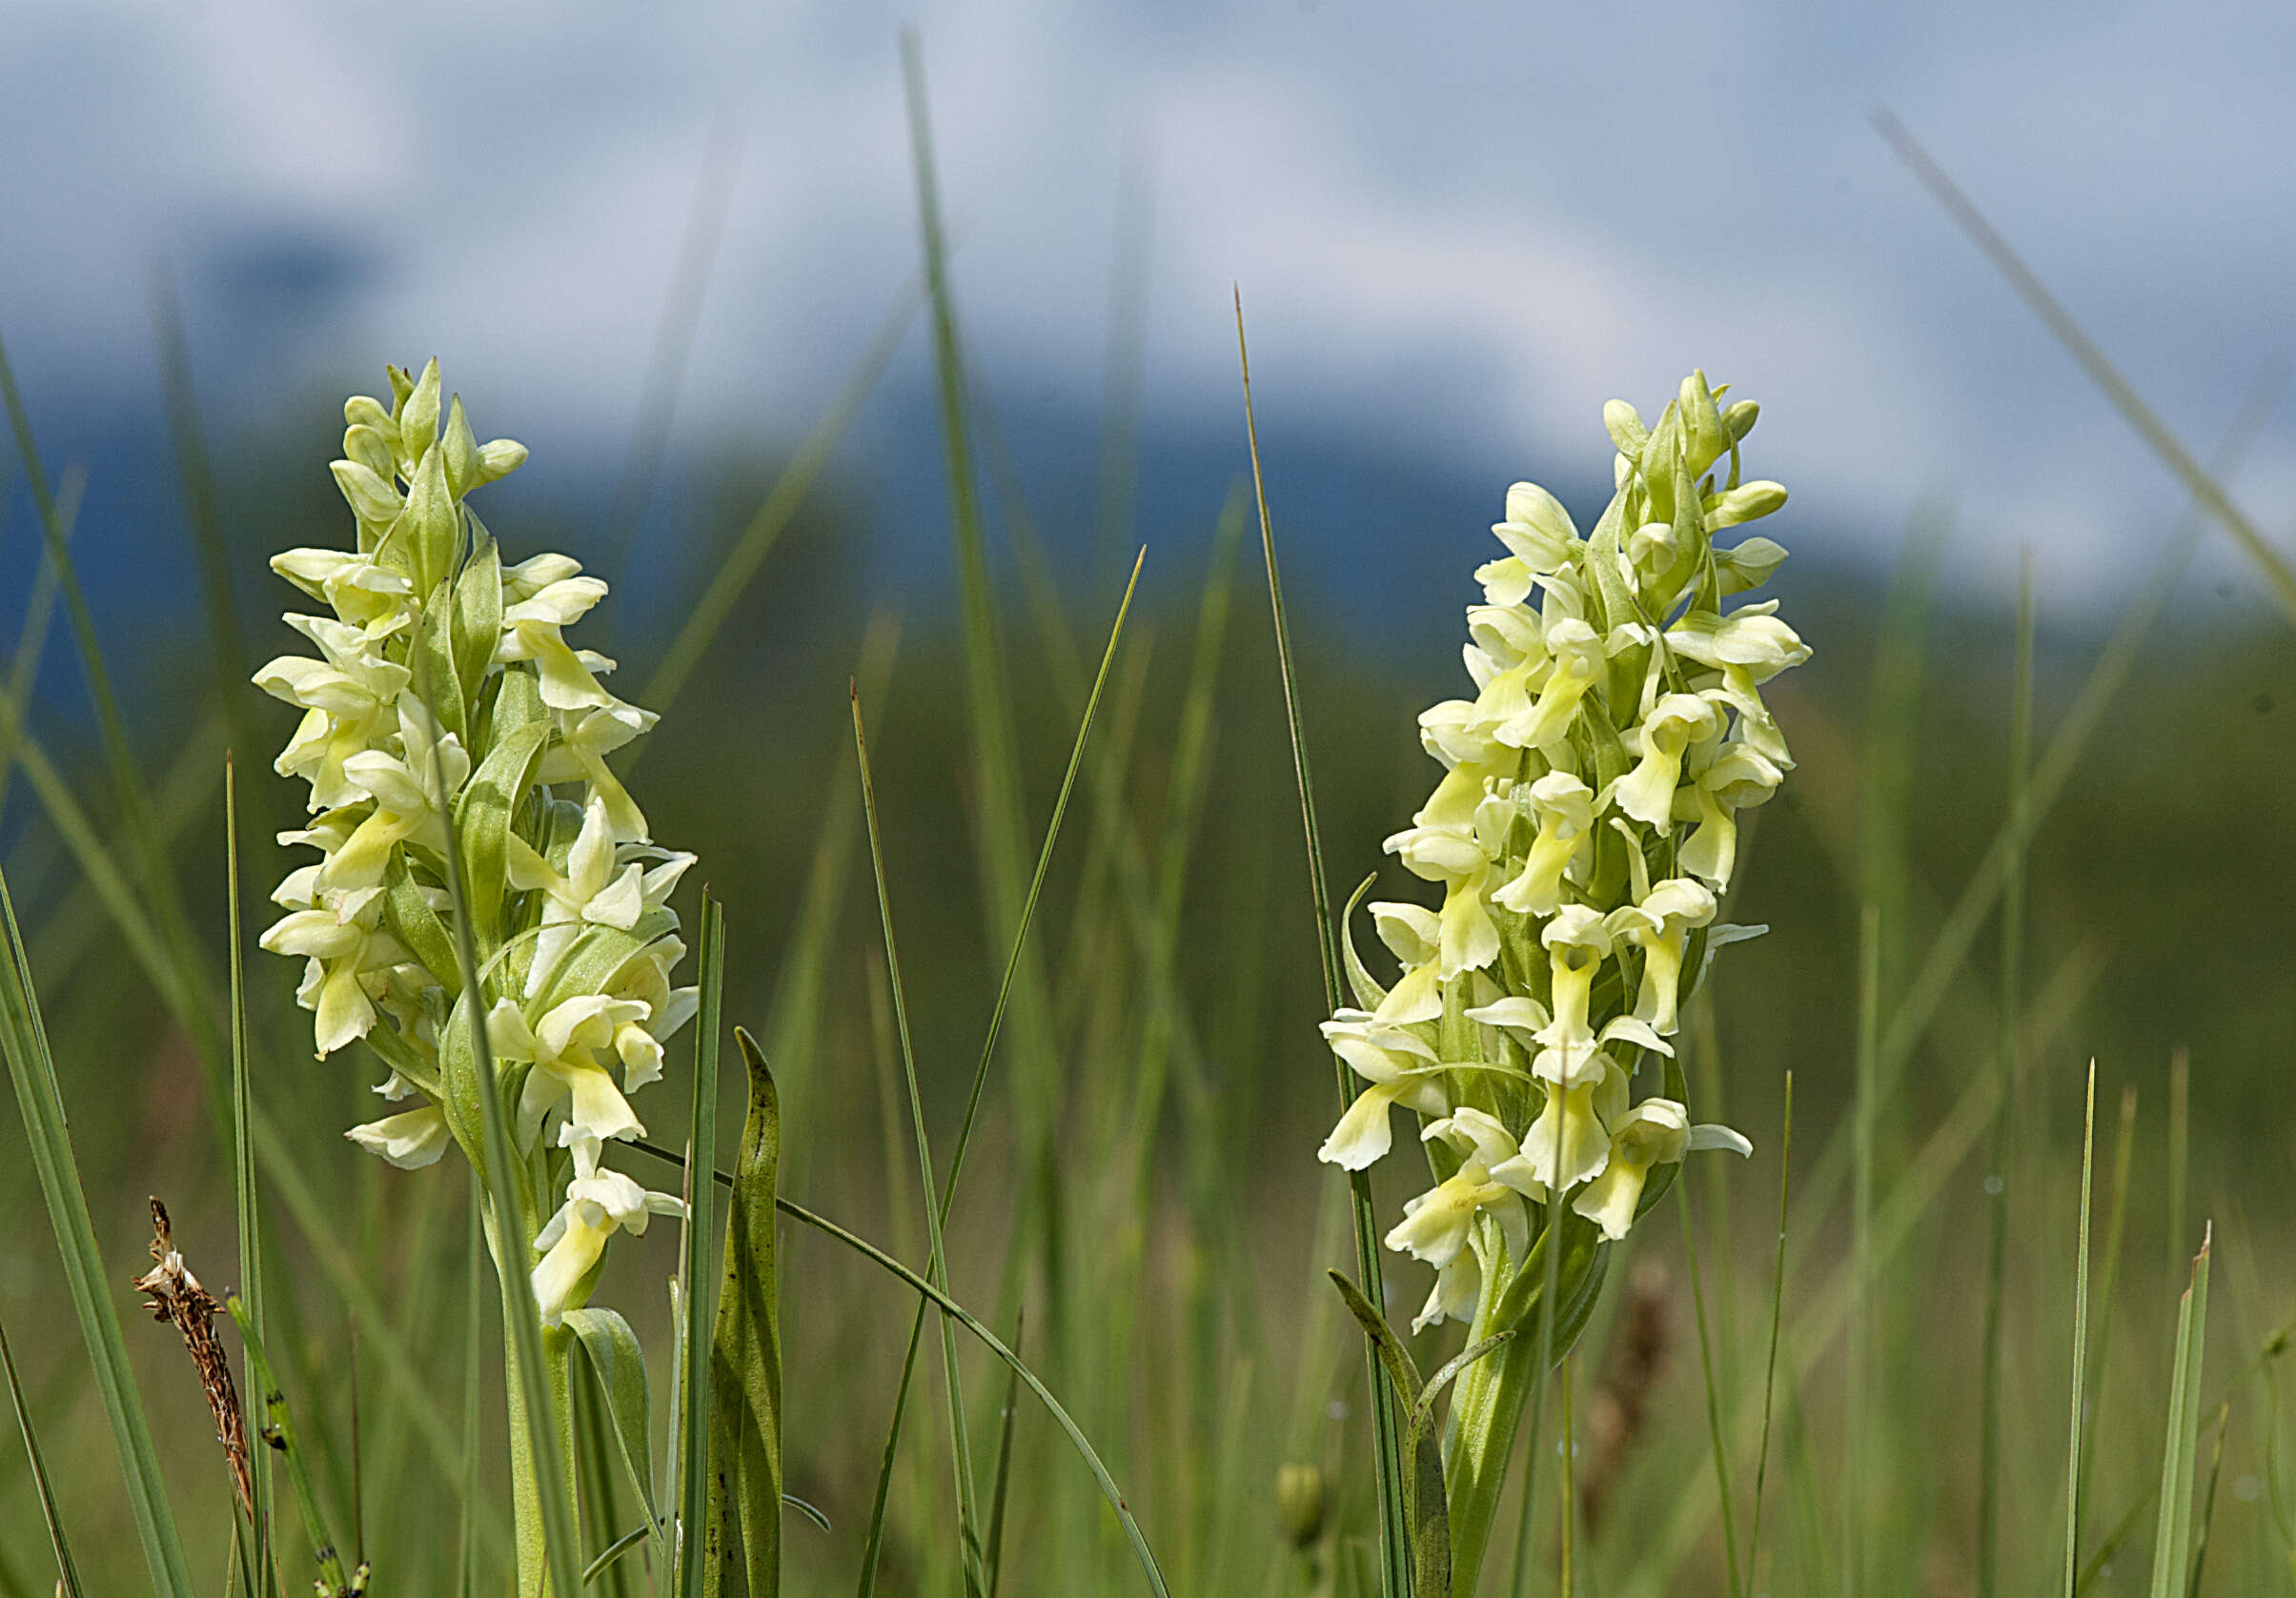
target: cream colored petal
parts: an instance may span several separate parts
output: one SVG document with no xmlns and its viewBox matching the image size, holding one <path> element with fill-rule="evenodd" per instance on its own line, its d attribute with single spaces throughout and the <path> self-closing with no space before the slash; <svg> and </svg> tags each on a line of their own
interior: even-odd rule
<svg viewBox="0 0 2296 1598">
<path fill-rule="evenodd" d="M 437 1104 L 352 1127 L 344 1136 L 395 1165 L 406 1169 L 421 1168 L 437 1163 L 447 1147 L 449 1136 L 443 1112 Z"/>
<path fill-rule="evenodd" d="M 1318 1149 L 1317 1160 L 1351 1171 L 1367 1169 L 1389 1152 L 1392 1143 L 1390 1110 L 1395 1096 L 1393 1084 L 1377 1084 L 1359 1094 Z"/>
</svg>

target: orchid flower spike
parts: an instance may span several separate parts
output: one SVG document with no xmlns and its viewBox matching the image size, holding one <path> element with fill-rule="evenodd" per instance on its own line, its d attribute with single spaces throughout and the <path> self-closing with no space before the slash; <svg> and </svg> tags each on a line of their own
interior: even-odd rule
<svg viewBox="0 0 2296 1598">
<path fill-rule="evenodd" d="M 1747 932 L 1713 923 L 1737 866 L 1738 812 L 1767 800 L 1793 764 L 1763 687 L 1811 654 L 1770 599 L 1723 607 L 1777 572 L 1786 552 L 1765 536 L 1717 547 L 1715 534 L 1778 512 L 1786 491 L 1743 474 L 1743 449 L 1760 412 L 1694 370 L 1652 421 L 1623 400 L 1604 407 L 1615 495 L 1585 536 L 1554 496 L 1532 483 L 1514 484 L 1493 532 L 1503 550 L 1475 570 L 1483 602 L 1468 606 L 1462 657 L 1473 693 L 1440 701 L 1418 717 L 1420 744 L 1443 769 L 1409 824 L 1384 844 L 1413 876 L 1443 888 L 1439 904 L 1378 903 L 1372 914 L 1402 974 L 1386 989 L 1349 953 L 1360 1008 L 1340 1009 L 1322 1024 L 1326 1042 L 1363 1084 L 1318 1152 L 1324 1162 L 1360 1172 L 1394 1151 L 1389 1111 L 1397 1104 L 1420 1114 L 1433 1187 L 1413 1199 L 1385 1243 L 1435 1268 L 1436 1284 L 1415 1325 L 1453 1317 L 1492 1325 L 1526 1297 L 1510 1284 L 1534 1228 L 1563 1203 L 1614 1241 L 1631 1228 L 1654 1170 L 1698 1147 L 1747 1147 L 1735 1132 L 1693 1123 L 1677 1084 L 1667 1098 L 1635 1086 L 1648 1056 L 1671 1057 L 1683 1005 L 1707 975 L 1705 953 Z"/>
<path fill-rule="evenodd" d="M 685 948 L 670 900 L 694 857 L 655 847 L 646 816 L 608 759 L 657 721 L 599 685 L 614 664 L 567 637 L 608 590 L 567 555 L 544 551 L 511 564 L 469 505 L 471 494 L 522 465 L 528 452 L 511 439 L 479 442 L 434 360 L 416 374 L 391 367 L 388 397 L 352 396 L 334 475 L 353 518 L 345 548 L 297 547 L 274 557 L 272 569 L 327 613 L 285 617 L 307 650 L 270 660 L 254 681 L 300 714 L 275 769 L 307 784 L 310 823 L 278 839 L 319 854 L 291 868 L 271 896 L 285 914 L 259 939 L 262 948 L 304 961 L 297 1001 L 314 1014 L 314 1042 L 322 1058 L 362 1041 L 388 1067 L 382 1091 L 396 1112 L 349 1129 L 350 1140 L 402 1169 L 433 1164 L 471 1129 L 447 1112 L 448 1085 L 471 1065 L 468 1017 L 483 1017 L 492 1062 L 509 1101 L 532 1213 L 509 1219 L 505 1260 L 526 1269 L 523 1240 L 539 1230 L 548 1254 L 536 1284 L 552 1315 L 586 1296 L 606 1237 L 676 1205 L 598 1167 L 600 1143 L 643 1130 L 628 1097 L 665 1072 L 664 1044 L 696 1011 L 696 989 L 676 982 Z M 466 939 L 477 955 L 477 992 L 466 992 L 457 945 Z M 543 1139 L 553 1123 L 573 1168 Z"/>
</svg>

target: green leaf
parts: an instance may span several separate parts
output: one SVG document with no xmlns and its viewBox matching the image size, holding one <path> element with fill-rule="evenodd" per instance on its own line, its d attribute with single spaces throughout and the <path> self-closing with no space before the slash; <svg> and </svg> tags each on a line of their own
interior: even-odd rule
<svg viewBox="0 0 2296 1598">
<path fill-rule="evenodd" d="M 403 851 L 393 850 L 386 871 L 383 908 L 387 927 L 443 986 L 450 1001 L 459 997 L 461 987 L 451 933 L 409 870 Z"/>
<path fill-rule="evenodd" d="M 538 1013 L 568 998 L 611 991 L 623 969 L 661 938 L 673 934 L 677 925 L 674 915 L 662 908 L 645 912 L 630 930 L 596 925 L 585 926 L 568 944 L 537 990 Z"/>
<path fill-rule="evenodd" d="M 1439 1443 L 1432 1426 L 1435 1402 L 1445 1388 L 1465 1369 L 1517 1336 L 1517 1329 L 1509 1329 L 1475 1343 L 1440 1367 L 1430 1379 L 1412 1406 L 1405 1433 L 1406 1457 L 1417 1462 L 1418 1481 L 1413 1505 L 1412 1542 L 1415 1598 L 1449 1598 L 1453 1583 L 1451 1537 Z"/>
<path fill-rule="evenodd" d="M 451 1133 L 483 1182 L 487 1179 L 490 1156 L 486 1140 L 477 1052 L 473 1038 L 483 1019 L 472 1015 L 475 992 L 466 990 L 455 1002 L 446 1024 L 440 1029 L 437 1086 L 441 1105 Z"/>
<path fill-rule="evenodd" d="M 1595 771 L 1594 784 L 1599 792 L 1625 775 L 1634 763 L 1605 706 L 1591 693 L 1581 700 L 1580 726 L 1592 749 Z M 1587 891 L 1593 903 L 1610 903 L 1617 899 L 1629 879 L 1628 843 L 1617 827 L 1608 826 L 1596 828 L 1595 871 Z"/>
<path fill-rule="evenodd" d="M 1403 1500 L 1415 1598 L 1449 1598 L 1452 1573 L 1452 1551 L 1442 1452 L 1437 1437 L 1417 1420 L 1425 1393 L 1415 1363 L 1378 1310 L 1341 1271 L 1327 1272 L 1363 1330 L 1388 1378 L 1413 1421 L 1405 1430 L 1403 1458 L 1410 1463 L 1403 1480 Z M 1442 1374 L 1446 1384 L 1471 1362 L 1457 1361 Z M 1506 1339 L 1502 1338 L 1472 1351 L 1479 1355 Z"/>
<path fill-rule="evenodd" d="M 440 730 L 453 735 L 467 748 L 471 740 L 465 696 L 459 686 L 451 640 L 454 591 L 443 578 L 427 592 L 418 619 L 415 644 L 424 658 L 415 666 L 416 680 L 425 691 Z"/>
<path fill-rule="evenodd" d="M 154 1591 L 162 1598 L 191 1598 L 193 1590 L 146 1416 L 130 1367 L 121 1326 L 72 1152 L 62 1098 L 4 871 L 0 873 L 0 921 L 4 921 L 7 946 L 0 954 L 0 1055 L 4 1055 L 22 1116 L 26 1138 L 61 1256 L 73 1310 L 78 1320 L 125 1481 L 131 1513 Z"/>
<path fill-rule="evenodd" d="M 710 1478 L 704 1593 L 745 1591 L 749 1598 L 773 1598 L 779 1591 L 782 1497 L 782 1371 L 775 1237 L 780 1139 L 779 1102 L 768 1063 L 750 1033 L 737 1026 L 734 1036 L 748 1071 L 749 1098 L 728 1211 L 721 1301 L 712 1349 L 711 1432 L 714 1460 Z"/>
<path fill-rule="evenodd" d="M 1369 1339 L 1374 1354 L 1407 1406 L 1416 1403 L 1421 1387 L 1421 1380 L 1414 1361 L 1379 1312 L 1351 1279 L 1335 1269 L 1327 1272 L 1345 1304 Z"/>
<path fill-rule="evenodd" d="M 406 503 L 393 536 L 409 540 L 406 553 L 415 573 L 417 593 L 427 595 L 443 585 L 452 570 L 460 532 L 459 513 L 446 477 L 443 450 L 434 441 L 424 449 L 408 489 Z"/>
<path fill-rule="evenodd" d="M 655 1507 L 656 1499 L 650 1462 L 650 1399 L 643 1352 L 632 1328 L 620 1313 L 610 1308 L 587 1306 L 567 1310 L 562 1319 L 585 1352 L 606 1404 L 617 1446 L 640 1501 L 647 1530 L 660 1542 L 661 1530 Z"/>
</svg>

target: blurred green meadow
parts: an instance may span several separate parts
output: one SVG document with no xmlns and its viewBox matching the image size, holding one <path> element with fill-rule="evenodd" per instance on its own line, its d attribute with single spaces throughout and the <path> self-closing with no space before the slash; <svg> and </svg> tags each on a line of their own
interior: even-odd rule
<svg viewBox="0 0 2296 1598">
<path fill-rule="evenodd" d="M 1682 1033 L 1697 1112 L 1747 1131 L 1755 1158 L 1693 1164 L 1679 1213 L 1636 1230 L 1548 1409 L 1534 1500 L 1507 1509 L 1484 1592 L 1583 1593 L 1953 1594 L 2062 1589 L 2086 1082 L 2095 1062 L 2094 1204 L 2076 1588 L 2159 1592 L 2151 1572 L 2178 1306 L 2205 1227 L 2214 1238 L 2192 1507 L 2198 1592 L 2258 1593 L 2296 1588 L 2296 1486 L 2281 1468 L 2296 1106 L 2286 1020 L 2296 1002 L 2295 652 L 2264 581 L 2228 594 L 2179 581 L 2208 519 L 2138 531 L 2160 563 L 2144 587 L 2101 610 L 2057 603 L 2038 572 L 2029 654 L 2019 645 L 2016 598 L 1950 579 L 1955 552 L 2017 531 L 1961 524 L 1943 504 L 1875 511 L 1900 554 L 1884 576 L 1789 562 L 1774 585 L 1816 658 L 1772 699 L 1800 764 L 1749 830 L 1729 918 L 1772 929 L 1719 960 Z M 1377 1560 L 1362 1341 L 1325 1276 L 1351 1260 L 1342 1181 L 1313 1154 L 1334 1113 L 1315 921 L 1242 426 L 1233 488 L 1181 524 L 1131 528 L 1148 552 L 1026 950 L 949 1236 L 951 1291 L 1038 1371 L 1095 1443 L 1179 1593 L 1370 1592 Z M 701 484 L 652 614 L 597 613 L 621 690 L 664 718 L 632 752 L 655 828 L 727 907 L 725 1016 L 760 1040 L 782 1093 L 782 1191 L 922 1268 L 926 1235 L 850 732 L 850 682 L 866 718 L 903 980 L 936 1152 L 954 1141 L 1013 930 L 1129 562 L 1121 517 L 1036 513 L 997 466 L 993 420 L 959 382 L 945 408 L 984 509 L 956 515 L 954 569 L 894 596 L 872 548 L 916 531 L 809 445 L 724 459 Z M 130 1312 L 156 1194 L 189 1263 L 220 1293 L 237 1258 L 228 1105 L 201 1053 L 226 1022 L 225 753 L 236 754 L 241 899 L 251 946 L 300 799 L 267 765 L 292 722 L 246 679 L 288 641 L 268 555 L 337 537 L 329 407 L 193 417 L 177 536 L 214 578 L 143 637 L 102 637 L 145 798 L 131 806 L 110 770 L 52 582 L 1 596 L 0 846 L 128 1348 L 201 1590 L 226 1590 L 232 1492 L 196 1380 L 173 1331 Z M 246 992 L 272 1345 L 330 1523 L 386 1594 L 453 1592 L 469 1539 L 487 1592 L 505 1588 L 509 1504 L 461 1492 L 469 1415 L 492 1483 L 506 1443 L 499 1372 L 469 1360 L 473 1232 L 459 1178 L 392 1170 L 341 1140 L 380 1071 L 355 1051 L 315 1063 L 288 962 L 250 957 Z M 1266 459 L 1331 893 L 1411 891 L 1381 849 L 1430 780 L 1413 718 L 1456 686 L 1457 609 L 1383 610 L 1375 643 L 1318 570 L 1318 527 L 1286 516 L 1284 460 Z M 786 1224 L 781 1234 L 787 1489 L 828 1522 L 786 1521 L 789 1591 L 854 1589 L 916 1296 L 867 1262 Z M 129 1591 L 144 1580 L 118 1470 L 17 1121 L 0 1116 L 0 1313 L 87 1590 Z M 1000 1587 L 1013 1594 L 1134 1591 L 1139 1578 L 1119 1525 L 1046 1413 L 971 1345 L 962 1361 L 976 1455 L 1002 1459 Z M 876 1591 L 962 1591 L 938 1362 L 925 1358 L 893 1469 Z M 660 552 L 585 548 L 596 507 L 550 499 L 548 454 L 526 470 L 541 485 L 492 525 L 509 557 L 563 547 L 613 582 Z M 669 1225 L 619 1246 L 597 1294 L 666 1351 L 679 1238 Z M 55 1576 L 33 1479 L 13 1452 L 0 1468 L 0 1596 L 46 1594 Z M 2031 676 L 2030 843 L 2007 829 L 2021 660 Z M 1998 1401 L 1985 1400 L 1987 1232 L 2004 1214 Z M 585 1558 L 630 1523 L 588 1454 Z M 647 1113 L 664 1144 L 686 1119 L 683 1042 Z M 1455 604 L 1471 600 L 1482 526 L 1445 533 Z M 1385 1256 L 1392 1320 L 1425 1292 L 1421 1267 Z M 25 496 L 10 493 L 0 542 L 33 536 Z M 1409 1191 L 1389 1164 L 1374 1191 L 1384 1225 Z M 727 1083 L 719 1164 L 731 1165 L 741 1093 Z M 163 879 L 140 863 L 139 811 L 165 848 Z M 1423 1368 L 1457 1351 L 1442 1329 L 1415 1341 Z M 292 1529 L 279 1545 L 289 1587 L 309 1576 Z M 1283 373 L 1261 371 L 1262 419 L 1283 406 Z M 647 1591 L 634 1554 L 600 1589 Z"/>
</svg>

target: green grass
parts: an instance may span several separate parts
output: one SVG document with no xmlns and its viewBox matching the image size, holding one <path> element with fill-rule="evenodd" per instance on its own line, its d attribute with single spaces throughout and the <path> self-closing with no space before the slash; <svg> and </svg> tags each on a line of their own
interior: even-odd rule
<svg viewBox="0 0 2296 1598">
<path fill-rule="evenodd" d="M 1365 1368 L 1324 1273 L 1341 1266 L 1389 1325 L 1424 1280 L 1372 1246 L 1405 1195 L 1393 1172 L 1346 1185 L 1311 1158 L 1334 1105 L 1313 1022 L 1346 989 L 1327 871 L 1372 863 L 1423 762 L 1410 724 L 1430 685 L 1340 637 L 1302 599 L 1326 530 L 1279 518 L 1289 463 L 1237 443 L 1253 483 L 1151 535 L 1154 580 L 1128 590 L 1096 673 L 1083 639 L 1108 618 L 1099 547 L 1130 526 L 1135 280 L 1119 282 L 1099 529 L 1039 519 L 965 357 L 915 48 L 909 52 L 924 268 L 762 500 L 694 533 L 721 555 L 672 636 L 628 640 L 640 701 L 674 710 L 643 769 L 660 825 L 707 862 L 706 1022 L 680 1065 L 696 1174 L 729 1156 L 714 1079 L 721 1022 L 763 1037 L 783 1091 L 782 1295 L 786 1489 L 826 1515 L 782 1526 L 788 1591 L 1404 1593 L 1422 1578 L 1405 1495 L 1419 1452 L 1389 1392 L 1460 1369 L 1457 1334 L 1400 1340 Z M 2207 710 L 2286 679 L 2286 630 L 2204 641 L 2154 637 L 2203 523 L 2161 534 L 2156 566 L 2102 639 L 1969 616 L 1935 587 L 1950 534 L 1920 523 L 1892 596 L 1840 595 L 1805 691 L 1780 707 L 1804 764 L 1762 823 L 1732 917 L 1778 929 L 1720 961 L 1696 1055 L 1737 1125 L 1785 1127 L 1791 1068 L 1801 1128 L 1678 1189 L 1683 1237 L 1638 1232 L 1568 1374 L 1540 1394 L 1480 1590 L 1593 1594 L 2290 1591 L 2289 1507 L 2278 1460 L 2287 1257 L 2285 925 L 2257 887 L 2281 879 L 2286 737 Z M 0 755 L 9 941 L 0 1005 L 16 1112 L 0 1126 L 0 1191 L 20 1220 L 0 1259 L 7 1375 L 26 1467 L 0 1468 L 0 1594 L 68 1589 L 220 1592 L 235 1528 L 211 1426 L 172 1333 L 124 1312 L 147 1191 L 164 1192 L 194 1266 L 237 1290 L 295 1406 L 296 1507 L 249 1527 L 254 1566 L 300 1591 L 319 1568 L 304 1522 L 362 1530 L 378 1592 L 501 1593 L 517 1534 L 503 1467 L 513 1442 L 542 1456 L 536 1511 L 562 1586 L 640 1594 L 701 1576 L 638 1521 L 628 1452 L 698 1526 L 708 1399 L 715 1188 L 693 1182 L 694 1225 L 620 1244 L 597 1302 L 621 1310 L 650 1362 L 651 1429 L 633 1451 L 623 1407 L 584 1402 L 572 1438 L 519 1426 L 495 1354 L 505 1327 L 536 1382 L 549 1360 L 520 1277 L 497 1309 L 481 1281 L 482 1213 L 516 1192 L 378 1168 L 342 1144 L 364 1078 L 312 1060 L 287 973 L 240 960 L 286 801 L 259 758 L 286 730 L 251 690 L 231 592 L 286 528 L 225 526 L 182 334 L 163 289 L 156 314 L 188 514 L 207 581 L 193 711 L 132 740 L 126 705 L 182 659 L 102 653 L 108 638 L 71 564 L 76 474 L 48 475 L 35 451 L 37 401 L 5 383 L 45 555 L 9 633 Z M 909 594 L 906 618 L 805 573 L 803 551 L 866 534 L 836 499 L 831 456 L 923 304 L 928 312 L 955 551 L 954 592 Z M 1641 1258 L 1666 1263 L 1666 1369 L 1648 1379 L 1599 1523 L 1573 1507 L 1631 1373 L 1618 1286 Z M 2254 397 L 2209 469 L 2141 420 L 2207 517 L 2245 526 L 2225 481 L 2278 393 Z M 1327 1512 L 1306 1547 L 1288 1545 L 1273 1502 L 1282 1464 L 1323 1471 Z M 1235 561 L 1257 507 L 1272 628 L 1234 600 Z M 731 634 L 812 623 L 762 681 L 726 646 Z M 78 677 L 31 678 L 56 609 L 74 639 Z M 2105 853 L 2141 824 L 2164 863 L 2148 876 Z M 2186 1216 L 2215 1218 L 2209 1264 L 2187 1275 Z M 629 457 L 638 501 L 659 442 L 641 434 Z M 865 756 L 842 724 L 857 702 L 871 713 Z M 1454 616 L 1390 619 L 1448 638 Z M 2098 1098 L 2122 1106 L 2106 1157 Z M 2172 1072 L 2164 1027 L 2193 1045 Z"/>
</svg>

